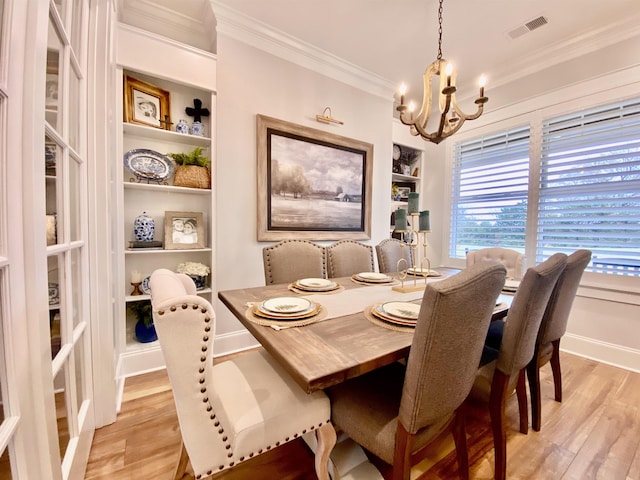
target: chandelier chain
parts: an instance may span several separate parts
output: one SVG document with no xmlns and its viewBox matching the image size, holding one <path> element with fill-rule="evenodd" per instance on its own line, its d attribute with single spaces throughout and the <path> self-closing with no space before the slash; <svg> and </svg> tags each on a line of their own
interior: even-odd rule
<svg viewBox="0 0 640 480">
<path fill-rule="evenodd" d="M 442 57 L 442 22 L 443 4 L 443 0 L 440 0 L 439 3 L 438 18 L 439 24 L 438 35 L 439 33 L 438 46 L 438 51 L 437 58 L 439 61 Z"/>
</svg>

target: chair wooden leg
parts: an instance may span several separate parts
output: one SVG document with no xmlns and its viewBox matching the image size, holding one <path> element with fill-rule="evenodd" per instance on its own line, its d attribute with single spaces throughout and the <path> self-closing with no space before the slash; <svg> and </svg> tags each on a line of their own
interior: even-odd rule
<svg viewBox="0 0 640 480">
<path fill-rule="evenodd" d="M 532 426 L 533 430 L 540 431 L 541 425 L 541 402 L 540 379 L 540 372 L 538 354 L 537 348 L 534 356 L 530 363 L 526 367 L 530 393 L 531 400 Z"/>
<path fill-rule="evenodd" d="M 466 438 L 465 417 L 464 406 L 461 406 L 455 414 L 455 417 L 453 421 L 452 431 L 456 450 L 459 472 L 459 476 L 461 480 L 469 480 L 469 469 L 468 450 Z"/>
<path fill-rule="evenodd" d="M 494 373 L 491 389 L 490 400 L 489 405 L 494 442 L 495 468 L 495 480 L 505 480 L 506 476 L 506 440 L 505 415 L 506 393 L 509 377 L 497 369 Z"/>
<path fill-rule="evenodd" d="M 317 447 L 315 455 L 315 466 L 316 474 L 319 480 L 330 480 L 329 471 L 329 466 L 330 454 L 336 443 L 337 437 L 335 430 L 332 424 L 328 422 L 326 423 L 316 430 Z M 339 480 L 339 473 L 334 471 L 334 480 Z"/>
<path fill-rule="evenodd" d="M 527 401 L 526 388 L 525 369 L 522 369 L 518 375 L 518 380 L 516 388 L 516 392 L 517 396 L 519 411 L 519 422 L 520 432 L 524 434 L 528 434 L 528 406 Z"/>
<path fill-rule="evenodd" d="M 558 402 L 562 402 L 562 383 L 560 361 L 559 347 L 560 343 L 560 339 L 559 339 L 552 342 L 553 348 L 552 356 L 550 361 L 552 369 L 554 381 L 555 399 Z"/>
<path fill-rule="evenodd" d="M 398 422 L 395 441 L 395 449 L 392 476 L 392 480 L 410 480 L 411 462 L 411 452 L 413 445 L 413 438 L 411 434 L 409 434 L 402 424 Z"/>
<path fill-rule="evenodd" d="M 179 459 L 175 469 L 174 476 L 174 480 L 181 480 L 184 478 L 187 467 L 189 463 L 189 458 L 183 442 L 181 442 L 181 451 Z"/>
</svg>

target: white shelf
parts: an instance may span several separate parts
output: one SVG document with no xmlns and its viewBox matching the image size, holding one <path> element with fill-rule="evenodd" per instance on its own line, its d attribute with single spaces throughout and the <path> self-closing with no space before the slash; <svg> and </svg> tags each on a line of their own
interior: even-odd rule
<svg viewBox="0 0 640 480">
<path fill-rule="evenodd" d="M 418 177 L 410 175 L 405 175 L 397 173 L 392 173 L 392 180 L 395 181 L 400 181 L 402 182 L 407 181 L 414 182 L 418 182 L 420 181 L 420 177 L 418 175 Z"/>
<path fill-rule="evenodd" d="M 146 300 L 150 300 L 152 296 L 145 294 L 141 294 L 143 295 L 137 295 L 133 296 L 128 294 L 125 298 L 125 302 L 133 302 Z M 212 292 L 212 288 L 206 288 L 201 290 L 197 290 L 196 293 L 198 295 Z"/>
<path fill-rule="evenodd" d="M 151 183 L 127 182 L 123 183 L 125 189 L 145 190 L 154 191 L 164 191 L 168 193 L 176 193 L 198 195 L 209 195 L 213 191 L 210 189 L 203 189 L 175 186 L 156 184 Z"/>
<path fill-rule="evenodd" d="M 153 248 L 145 249 L 130 249 L 129 248 L 125 249 L 125 255 L 146 255 L 153 254 L 151 255 L 160 254 L 179 254 L 199 252 L 210 252 L 213 250 L 210 248 L 194 249 L 169 249 L 159 248 L 157 249 Z"/>
<path fill-rule="evenodd" d="M 124 134 L 142 137 L 147 139 L 163 141 L 187 145 L 199 146 L 205 148 L 209 148 L 211 145 L 211 138 L 209 137 L 198 136 L 187 134 L 182 134 L 172 131 L 123 122 L 123 130 Z"/>
</svg>

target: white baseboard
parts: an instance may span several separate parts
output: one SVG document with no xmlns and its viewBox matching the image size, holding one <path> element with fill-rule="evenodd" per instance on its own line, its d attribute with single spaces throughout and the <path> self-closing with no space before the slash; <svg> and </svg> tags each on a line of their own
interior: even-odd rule
<svg viewBox="0 0 640 480">
<path fill-rule="evenodd" d="M 598 361 L 607 364 L 640 373 L 640 350 L 625 347 L 596 340 L 595 339 L 567 333 L 562 338 L 560 344 L 561 350 L 570 353 Z"/>
<path fill-rule="evenodd" d="M 215 336 L 214 345 L 214 357 L 217 357 L 230 354 L 249 349 L 254 348 L 260 345 L 254 337 L 246 330 L 217 335 Z"/>
</svg>

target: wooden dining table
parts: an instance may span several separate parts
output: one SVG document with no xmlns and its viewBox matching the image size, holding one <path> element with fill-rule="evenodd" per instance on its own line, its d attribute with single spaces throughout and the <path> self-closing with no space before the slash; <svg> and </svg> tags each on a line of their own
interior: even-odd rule
<svg viewBox="0 0 640 480">
<path fill-rule="evenodd" d="M 246 313 L 251 304 L 271 298 L 300 295 L 289 290 L 289 283 L 221 291 L 217 294 L 220 299 L 257 340 L 288 372 L 307 393 L 324 389 L 407 357 L 414 333 L 385 328 L 368 320 L 363 311 L 319 321 L 302 326 L 275 330 L 272 326 L 260 325 L 248 319 Z M 511 295 L 499 295 L 500 306 L 494 310 L 493 320 L 506 316 L 512 299 Z M 345 291 L 356 288 L 370 288 L 354 282 L 350 277 L 333 278 Z M 443 279 L 460 271 L 457 269 L 439 268 Z M 371 304 L 378 300 L 372 297 Z M 428 282 L 435 281 L 429 277 Z"/>
</svg>

